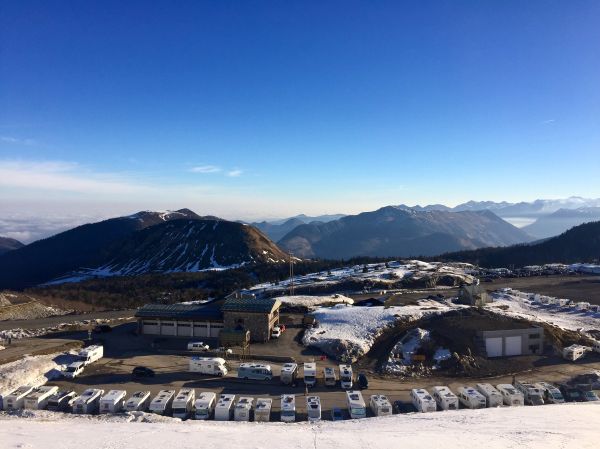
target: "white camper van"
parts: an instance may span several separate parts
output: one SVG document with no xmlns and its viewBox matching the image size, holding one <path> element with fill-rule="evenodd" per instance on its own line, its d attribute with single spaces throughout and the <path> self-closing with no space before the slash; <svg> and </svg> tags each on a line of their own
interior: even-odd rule
<svg viewBox="0 0 600 449">
<path fill-rule="evenodd" d="M 227 375 L 228 372 L 225 359 L 218 357 L 203 357 L 195 356 L 190 359 L 189 364 L 189 368 L 190 372 L 201 373 L 199 374 L 215 375 L 220 377 Z"/>
<path fill-rule="evenodd" d="M 272 399 L 268 398 L 258 398 L 256 404 L 254 414 L 254 420 L 257 422 L 270 422 L 270 417 L 272 406 Z"/>
<path fill-rule="evenodd" d="M 113 413 L 118 413 L 122 411 L 124 406 L 126 391 L 124 390 L 111 390 L 103 396 L 100 400 L 100 414 Z"/>
<path fill-rule="evenodd" d="M 554 404 L 558 404 L 565 403 L 565 400 L 561 392 L 558 388 L 551 384 L 546 382 L 538 382 L 537 385 L 540 389 L 542 391 L 543 397 L 545 403 Z"/>
<path fill-rule="evenodd" d="M 149 406 L 149 412 L 160 415 L 169 415 L 172 410 L 172 406 L 175 394 L 175 390 L 161 390 L 152 400 Z"/>
<path fill-rule="evenodd" d="M 68 365 L 64 371 L 62 371 L 62 375 L 67 378 L 74 378 L 78 376 L 83 373 L 85 365 L 85 362 L 81 361 L 77 361 Z"/>
<path fill-rule="evenodd" d="M 432 395 L 437 405 L 442 410 L 459 410 L 459 401 L 457 396 L 446 386 L 435 386 L 432 390 Z"/>
<path fill-rule="evenodd" d="M 524 406 L 524 395 L 511 384 L 499 384 L 495 386 L 502 395 L 504 404 L 508 406 Z"/>
<path fill-rule="evenodd" d="M 137 391 L 126 401 L 124 406 L 126 411 L 145 411 L 148 409 L 151 398 L 151 391 Z"/>
<path fill-rule="evenodd" d="M 478 391 L 474 388 L 466 386 L 468 387 L 459 387 L 457 391 L 458 393 L 459 402 L 466 408 L 473 409 L 486 408 L 487 404 L 486 398 Z"/>
<path fill-rule="evenodd" d="M 351 419 L 357 419 L 366 417 L 366 407 L 365 402 L 362 395 L 360 391 L 347 390 L 346 392 L 347 406 Z"/>
<path fill-rule="evenodd" d="M 329 386 L 332 387 L 336 385 L 337 381 L 337 374 L 335 368 L 331 367 L 325 367 L 323 371 L 324 381 L 325 386 Z"/>
<path fill-rule="evenodd" d="M 254 397 L 240 397 L 237 402 L 234 409 L 234 421 L 250 421 L 253 409 L 254 403 Z"/>
<path fill-rule="evenodd" d="M 316 378 L 317 372 L 316 363 L 312 362 L 304 363 L 303 368 L 303 379 L 305 385 L 311 387 L 315 385 L 317 380 Z"/>
<path fill-rule="evenodd" d="M 273 375 L 272 370 L 270 365 L 266 364 L 246 363 L 241 363 L 238 369 L 238 378 L 249 380 L 261 380 L 268 381 L 272 379 Z"/>
<path fill-rule="evenodd" d="M 563 348 L 562 354 L 564 359 L 571 361 L 575 361 L 581 358 L 583 358 L 587 351 L 587 347 L 581 345 L 573 344 L 573 345 Z"/>
<path fill-rule="evenodd" d="M 290 385 L 295 384 L 297 378 L 298 372 L 298 365 L 295 363 L 286 363 L 281 367 L 280 379 L 282 383 L 286 385 Z"/>
<path fill-rule="evenodd" d="M 317 422 L 321 420 L 321 402 L 319 396 L 306 396 L 306 402 L 307 418 L 309 422 Z"/>
<path fill-rule="evenodd" d="M 437 407 L 436 402 L 426 389 L 412 389 L 410 394 L 412 402 L 417 411 L 422 412 L 433 412 L 437 411 Z"/>
<path fill-rule="evenodd" d="M 294 422 L 296 417 L 295 395 L 282 395 L 281 398 L 280 419 L 284 422 Z"/>
<path fill-rule="evenodd" d="M 9 394 L 3 397 L 3 406 L 4 410 L 8 411 L 15 410 L 19 410 L 23 408 L 24 404 L 25 397 L 33 391 L 34 387 L 29 385 L 27 386 L 22 386 L 18 388 Z"/>
<path fill-rule="evenodd" d="M 233 417 L 234 413 L 233 409 L 235 397 L 235 395 L 231 394 L 221 394 L 215 408 L 215 414 L 214 419 L 217 421 L 230 421 Z"/>
<path fill-rule="evenodd" d="M 41 410 L 46 408 L 49 398 L 58 392 L 58 386 L 43 386 L 36 389 L 26 396 L 24 400 L 24 408 L 26 409 Z"/>
<path fill-rule="evenodd" d="M 339 367 L 340 384 L 342 389 L 351 389 L 353 385 L 353 375 L 352 366 L 348 364 L 340 364 Z"/>
<path fill-rule="evenodd" d="M 103 357 L 103 345 L 93 345 L 88 347 L 81 350 L 78 355 L 78 359 L 84 363 L 85 366 L 96 361 Z"/>
<path fill-rule="evenodd" d="M 52 411 L 67 411 L 72 405 L 74 401 L 77 396 L 75 392 L 71 390 L 64 390 L 62 391 L 58 391 L 48 399 L 47 410 Z"/>
<path fill-rule="evenodd" d="M 195 411 L 194 418 L 198 420 L 207 420 L 211 418 L 214 413 L 216 402 L 216 394 L 213 392 L 201 392 L 197 397 L 194 405 Z"/>
<path fill-rule="evenodd" d="M 524 395 L 524 403 L 527 405 L 544 405 L 543 394 L 540 388 L 533 383 L 515 381 L 515 387 Z"/>
<path fill-rule="evenodd" d="M 209 345 L 208 345 L 203 342 L 190 342 L 187 344 L 187 348 L 189 351 L 200 352 L 205 352 L 209 350 Z"/>
<path fill-rule="evenodd" d="M 476 384 L 476 388 L 486 399 L 487 407 L 498 407 L 503 405 L 503 397 L 501 393 L 494 387 L 488 383 L 480 383 Z"/>
<path fill-rule="evenodd" d="M 93 414 L 98 413 L 99 409 L 100 398 L 104 394 L 104 390 L 100 389 L 86 389 L 81 395 L 74 400 L 72 412 L 75 414 Z"/>
<path fill-rule="evenodd" d="M 385 416 L 392 415 L 392 406 L 388 398 L 384 395 L 370 395 L 370 408 L 372 412 L 375 416 Z"/>
<path fill-rule="evenodd" d="M 172 417 L 177 418 L 186 419 L 192 415 L 193 411 L 194 404 L 195 398 L 195 390 L 192 388 L 183 388 L 178 392 L 173 401 L 173 412 Z"/>
</svg>

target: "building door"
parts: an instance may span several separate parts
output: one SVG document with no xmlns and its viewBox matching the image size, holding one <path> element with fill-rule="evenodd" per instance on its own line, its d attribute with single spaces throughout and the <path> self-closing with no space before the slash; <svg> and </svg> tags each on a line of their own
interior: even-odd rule
<svg viewBox="0 0 600 449">
<path fill-rule="evenodd" d="M 485 339 L 486 347 L 486 352 L 488 357 L 499 357 L 503 355 L 502 348 L 502 337 L 490 337 Z"/>
<path fill-rule="evenodd" d="M 195 324 L 194 327 L 194 334 L 192 334 L 196 337 L 209 337 L 208 332 L 208 327 L 206 323 L 201 323 L 203 324 Z"/>
<path fill-rule="evenodd" d="M 520 336 L 505 337 L 505 355 L 509 356 L 522 355 L 522 337 Z"/>
</svg>

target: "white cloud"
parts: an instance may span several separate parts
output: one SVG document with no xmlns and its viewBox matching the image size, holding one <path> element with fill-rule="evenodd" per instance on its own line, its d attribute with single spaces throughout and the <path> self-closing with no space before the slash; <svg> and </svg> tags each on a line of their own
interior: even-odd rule
<svg viewBox="0 0 600 449">
<path fill-rule="evenodd" d="M 234 169 L 229 171 L 228 170 L 227 176 L 232 177 L 238 177 L 242 175 L 243 174 L 243 170 L 239 169 Z"/>
<path fill-rule="evenodd" d="M 193 173 L 200 173 L 204 174 L 213 173 L 217 173 L 221 171 L 221 168 L 213 165 L 201 165 L 203 166 L 198 166 L 192 167 L 189 171 Z"/>
<path fill-rule="evenodd" d="M 30 146 L 37 144 L 35 140 L 26 138 L 27 139 L 23 139 L 10 136 L 0 136 L 0 141 L 5 143 Z"/>
</svg>

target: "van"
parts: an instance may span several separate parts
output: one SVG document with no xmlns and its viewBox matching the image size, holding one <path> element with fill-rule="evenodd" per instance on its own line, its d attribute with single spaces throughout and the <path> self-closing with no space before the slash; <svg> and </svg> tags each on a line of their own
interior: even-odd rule
<svg viewBox="0 0 600 449">
<path fill-rule="evenodd" d="M 316 376 L 317 372 L 316 363 L 312 362 L 304 363 L 303 370 L 303 379 L 305 385 L 311 387 L 316 385 L 317 380 Z"/>
<path fill-rule="evenodd" d="M 190 351 L 201 352 L 205 352 L 209 350 L 209 345 L 208 345 L 203 342 L 189 342 L 187 345 L 187 350 Z"/>
<path fill-rule="evenodd" d="M 262 380 L 267 381 L 272 379 L 273 375 L 272 370 L 270 365 L 263 364 L 247 363 L 241 363 L 238 369 L 238 378 L 249 380 Z"/>
<path fill-rule="evenodd" d="M 233 409 L 235 397 L 235 395 L 231 394 L 220 394 L 219 398 L 215 407 L 215 412 L 214 419 L 217 421 L 229 421 L 233 419 L 234 413 Z"/>
<path fill-rule="evenodd" d="M 270 417 L 272 405 L 272 399 L 268 398 L 258 398 L 256 404 L 254 414 L 254 418 L 255 422 L 270 422 Z"/>
<path fill-rule="evenodd" d="M 221 377 L 227 375 L 228 371 L 225 359 L 218 357 L 205 357 L 193 356 L 189 362 L 189 368 L 190 372 L 191 372 L 209 375 L 215 375 Z"/>
<path fill-rule="evenodd" d="M 543 405 L 544 403 L 542 390 L 536 385 L 534 383 L 526 382 L 515 381 L 515 388 L 523 394 L 524 398 L 524 403 L 527 405 Z"/>
<path fill-rule="evenodd" d="M 511 384 L 499 384 L 495 386 L 501 394 L 503 398 L 503 403 L 508 406 L 524 406 L 524 395 Z"/>
<path fill-rule="evenodd" d="M 294 422 L 296 416 L 295 399 L 295 395 L 285 394 L 281 396 L 280 419 L 283 422 Z"/>
<path fill-rule="evenodd" d="M 281 382 L 286 385 L 292 385 L 296 383 L 297 376 L 298 372 L 298 365 L 295 363 L 286 363 L 281 367 L 280 378 Z"/>
<path fill-rule="evenodd" d="M 437 411 L 437 407 L 436 402 L 426 389 L 412 389 L 410 395 L 413 406 L 417 409 L 418 412 L 433 412 Z"/>
<path fill-rule="evenodd" d="M 93 345 L 88 347 L 81 350 L 78 355 L 78 359 L 86 365 L 90 364 L 102 358 L 103 356 L 103 345 Z"/>
<path fill-rule="evenodd" d="M 124 406 L 126 391 L 124 390 L 111 390 L 100 399 L 100 413 L 104 414 L 107 413 L 118 413 L 122 411 Z"/>
<path fill-rule="evenodd" d="M 475 387 L 486 399 L 487 407 L 498 407 L 503 405 L 503 397 L 501 393 L 494 387 L 488 383 L 478 383 Z"/>
<path fill-rule="evenodd" d="M 172 411 L 172 406 L 175 394 L 175 390 L 162 390 L 151 400 L 149 407 L 149 412 L 160 415 L 170 415 Z"/>
<path fill-rule="evenodd" d="M 95 389 L 91 388 L 85 390 L 80 396 L 76 398 L 73 402 L 72 412 L 75 414 L 95 414 L 99 412 L 99 405 L 101 396 L 105 393 L 103 389 Z"/>
<path fill-rule="evenodd" d="M 69 378 L 73 378 L 77 377 L 82 374 L 86 365 L 85 362 L 81 361 L 77 361 L 68 365 L 64 371 L 62 373 L 64 377 Z"/>
<path fill-rule="evenodd" d="M 201 420 L 208 420 L 213 416 L 215 408 L 216 402 L 216 394 L 213 392 L 201 392 L 197 397 L 195 401 L 194 406 L 195 410 L 194 419 Z"/>
<path fill-rule="evenodd" d="M 49 398 L 58 392 L 58 386 L 43 386 L 36 389 L 26 396 L 24 400 L 24 409 L 42 410 L 46 408 Z"/>
<path fill-rule="evenodd" d="M 195 390 L 192 388 L 183 388 L 178 392 L 173 401 L 173 412 L 172 417 L 177 418 L 186 419 L 192 415 L 193 411 L 194 404 L 195 398 Z"/>
<path fill-rule="evenodd" d="M 5 411 L 19 410 L 23 408 L 24 404 L 25 397 L 33 391 L 34 387 L 29 385 L 25 386 L 21 386 L 3 398 L 3 407 Z"/>
<path fill-rule="evenodd" d="M 384 395 L 371 395 L 369 403 L 372 413 L 376 416 L 385 416 L 392 415 L 392 406 L 388 398 Z"/>
<path fill-rule="evenodd" d="M 471 387 L 458 387 L 458 395 L 459 401 L 464 407 L 472 409 L 487 408 L 487 402 L 486 397 L 482 395 L 479 391 Z"/>
<path fill-rule="evenodd" d="M 459 410 L 459 401 L 457 396 L 446 386 L 435 386 L 432 390 L 432 395 L 438 407 L 442 410 Z"/>
<path fill-rule="evenodd" d="M 67 411 L 71 408 L 74 401 L 77 396 L 75 391 L 69 390 L 62 390 L 58 391 L 48 399 L 47 410 L 52 411 Z"/>
<path fill-rule="evenodd" d="M 358 419 L 366 417 L 366 406 L 361 392 L 349 390 L 350 391 L 346 391 L 346 398 L 347 406 L 351 419 Z"/>
<path fill-rule="evenodd" d="M 553 385 L 549 383 L 545 382 L 538 382 L 537 385 L 542 392 L 544 401 L 544 403 L 554 404 L 558 404 L 565 403 L 565 399 L 559 389 Z"/>
<path fill-rule="evenodd" d="M 250 421 L 253 410 L 254 402 L 254 397 L 240 397 L 235 406 L 234 411 L 234 421 Z"/>
<path fill-rule="evenodd" d="M 325 367 L 323 371 L 324 381 L 325 386 L 333 387 L 336 385 L 337 381 L 337 376 L 335 368 L 331 367 Z"/>
<path fill-rule="evenodd" d="M 342 389 L 351 389 L 353 385 L 353 375 L 352 366 L 348 364 L 339 364 L 339 370 L 340 384 Z"/>
<path fill-rule="evenodd" d="M 307 418 L 309 422 L 317 422 L 321 420 L 321 402 L 319 396 L 306 396 L 306 402 Z"/>
<path fill-rule="evenodd" d="M 151 398 L 151 391 L 137 391 L 125 402 L 124 406 L 125 410 L 130 412 L 135 411 L 146 411 L 149 406 Z"/>
<path fill-rule="evenodd" d="M 588 349 L 587 347 L 580 345 L 574 344 L 564 348 L 562 352 L 563 358 L 570 361 L 575 361 L 579 359 L 584 357 Z"/>
</svg>

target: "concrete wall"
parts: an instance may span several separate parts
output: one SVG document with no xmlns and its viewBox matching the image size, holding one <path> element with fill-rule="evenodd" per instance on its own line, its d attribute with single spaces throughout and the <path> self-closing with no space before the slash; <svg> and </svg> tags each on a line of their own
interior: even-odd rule
<svg viewBox="0 0 600 449">
<path fill-rule="evenodd" d="M 487 338 L 502 338 L 502 356 L 512 355 L 507 353 L 507 338 L 521 336 L 521 355 L 541 354 L 543 352 L 544 344 L 544 329 L 541 327 L 532 327 L 534 328 L 504 330 L 482 331 L 479 334 L 485 343 Z"/>
<path fill-rule="evenodd" d="M 142 334 L 149 335 L 175 336 L 182 337 L 199 337 L 214 338 L 218 337 L 220 331 L 223 327 L 223 321 L 206 321 L 198 320 L 194 321 L 188 320 L 159 319 L 155 318 L 140 318 L 138 321 L 138 332 Z"/>
<path fill-rule="evenodd" d="M 240 326 L 250 331 L 250 338 L 252 342 L 265 342 L 269 340 L 271 332 L 275 324 L 279 323 L 279 313 L 277 309 L 275 312 L 270 314 L 251 312 L 242 312 L 224 311 L 224 324 L 225 328 L 230 328 L 234 329 Z"/>
</svg>

